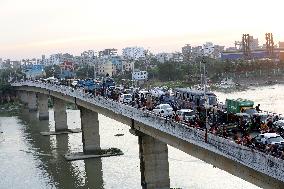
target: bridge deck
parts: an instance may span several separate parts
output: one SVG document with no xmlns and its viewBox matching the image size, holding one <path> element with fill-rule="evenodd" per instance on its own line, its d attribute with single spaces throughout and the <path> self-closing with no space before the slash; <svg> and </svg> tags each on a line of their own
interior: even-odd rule
<svg viewBox="0 0 284 189">
<path fill-rule="evenodd" d="M 284 165 L 283 160 L 253 149 L 237 144 L 229 139 L 222 138 L 218 136 L 208 133 L 208 140 L 206 144 L 205 139 L 205 131 L 187 126 L 187 125 L 163 118 L 149 111 L 137 109 L 100 96 L 92 97 L 79 91 L 66 86 L 59 86 L 43 83 L 29 82 L 13 83 L 13 85 L 19 90 L 32 91 L 46 94 L 72 102 L 98 112 L 130 126 L 132 125 L 132 120 L 134 120 L 134 127 L 142 132 L 160 140 L 189 154 L 201 159 L 243 179 L 265 188 L 284 188 Z"/>
</svg>

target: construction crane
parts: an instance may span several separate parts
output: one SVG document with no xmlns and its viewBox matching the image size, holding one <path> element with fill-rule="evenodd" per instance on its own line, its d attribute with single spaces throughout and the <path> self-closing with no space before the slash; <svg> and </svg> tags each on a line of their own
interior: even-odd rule
<svg viewBox="0 0 284 189">
<path fill-rule="evenodd" d="M 244 57 L 244 59 L 248 60 L 251 59 L 251 55 L 250 42 L 250 35 L 248 34 L 243 34 L 242 41 L 242 49 Z"/>
<path fill-rule="evenodd" d="M 266 44 L 266 49 L 269 57 L 272 59 L 274 58 L 274 47 L 273 34 L 271 33 L 267 33 L 265 34 Z"/>
</svg>

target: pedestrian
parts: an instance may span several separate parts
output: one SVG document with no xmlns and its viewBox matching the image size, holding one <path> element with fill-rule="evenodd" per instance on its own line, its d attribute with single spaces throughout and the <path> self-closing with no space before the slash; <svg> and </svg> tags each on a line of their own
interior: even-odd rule
<svg viewBox="0 0 284 189">
<path fill-rule="evenodd" d="M 260 112 L 261 111 L 260 108 L 260 104 L 259 104 L 255 107 L 256 111 Z"/>
</svg>

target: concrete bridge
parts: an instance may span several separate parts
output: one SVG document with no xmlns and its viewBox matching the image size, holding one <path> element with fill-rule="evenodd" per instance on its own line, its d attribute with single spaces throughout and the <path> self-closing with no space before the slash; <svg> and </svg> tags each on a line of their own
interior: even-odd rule
<svg viewBox="0 0 284 189">
<path fill-rule="evenodd" d="M 234 175 L 263 188 L 280 189 L 284 189 L 284 161 L 256 150 L 251 149 L 245 146 L 239 145 L 229 139 L 225 139 L 209 133 L 207 142 L 205 142 L 205 131 L 189 127 L 180 123 L 160 117 L 152 112 L 134 108 L 100 96 L 92 97 L 79 91 L 66 86 L 61 86 L 50 84 L 27 81 L 12 84 L 18 92 L 19 98 L 28 105 L 29 111 L 39 111 L 39 119 L 48 119 L 48 96 L 53 97 L 55 126 L 56 131 L 64 131 L 68 129 L 67 123 L 66 106 L 66 102 L 71 102 L 76 104 L 81 112 L 81 116 L 82 138 L 84 153 L 88 154 L 100 149 L 100 140 L 98 114 L 102 114 L 131 127 L 129 131 L 138 137 L 140 159 L 141 181 L 142 188 L 149 189 L 165 189 L 170 187 L 168 156 L 168 151 L 167 144 L 172 146 Z"/>
</svg>

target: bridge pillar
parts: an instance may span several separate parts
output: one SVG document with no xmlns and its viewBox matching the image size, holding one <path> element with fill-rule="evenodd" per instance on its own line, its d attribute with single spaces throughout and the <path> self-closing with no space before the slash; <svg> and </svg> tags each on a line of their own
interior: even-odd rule
<svg viewBox="0 0 284 189">
<path fill-rule="evenodd" d="M 28 92 L 28 108 L 30 112 L 35 111 L 37 111 L 37 100 L 36 93 L 34 92 Z"/>
<path fill-rule="evenodd" d="M 139 145 L 140 166 L 141 176 L 141 184 L 143 189 L 169 189 L 170 187 L 169 170 L 168 155 L 168 151 L 167 144 L 160 141 L 148 135 L 140 135 L 139 137 L 138 135 Z"/>
<path fill-rule="evenodd" d="M 82 136 L 83 148 L 84 154 L 89 154 L 98 152 L 101 148 L 100 147 L 100 143 L 99 126 L 98 113 L 90 110 L 83 107 L 79 107 L 81 114 L 81 118 Z"/>
<path fill-rule="evenodd" d="M 40 94 L 39 92 L 38 97 L 38 104 L 39 116 L 39 120 L 48 120 L 49 118 L 48 103 L 48 96 L 44 94 Z"/>
<path fill-rule="evenodd" d="M 54 113 L 55 127 L 55 131 L 57 132 L 64 131 L 68 130 L 67 121 L 66 104 L 66 102 L 62 100 L 57 98 L 53 98 L 54 104 Z"/>
<path fill-rule="evenodd" d="M 27 105 L 28 103 L 28 96 L 26 91 L 19 91 L 19 93 L 18 94 L 20 99 L 23 104 Z"/>
</svg>

